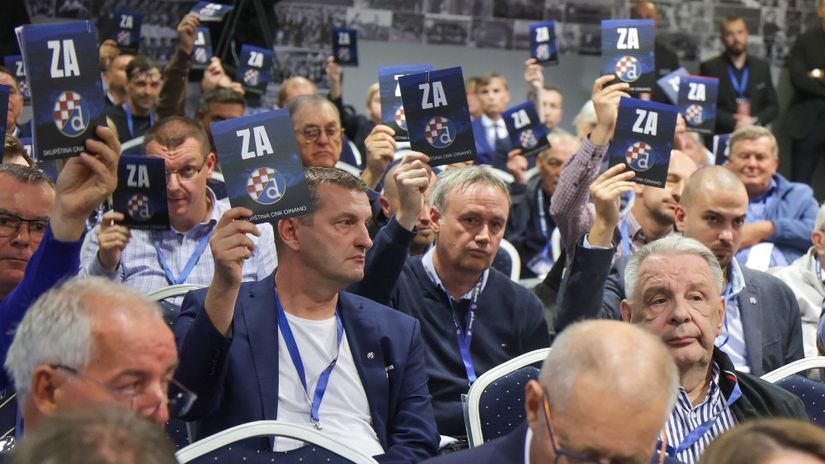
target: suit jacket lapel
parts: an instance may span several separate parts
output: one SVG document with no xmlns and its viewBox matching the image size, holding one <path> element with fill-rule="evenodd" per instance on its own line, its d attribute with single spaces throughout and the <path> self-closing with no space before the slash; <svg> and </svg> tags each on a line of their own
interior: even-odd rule
<svg viewBox="0 0 825 464">
<path fill-rule="evenodd" d="M 353 359 L 363 385 L 369 404 L 373 425 L 379 439 L 383 446 L 387 448 L 386 423 L 389 412 L 389 396 L 387 363 L 392 361 L 385 360 L 385 353 L 382 348 L 381 337 L 374 322 L 365 315 L 361 303 L 348 293 L 341 292 L 340 314 Z"/>
<path fill-rule="evenodd" d="M 762 319 L 760 309 L 758 305 L 758 289 L 752 285 L 748 285 L 747 271 L 743 269 L 745 276 L 746 286 L 742 291 L 737 298 L 747 351 L 749 364 L 754 374 L 762 372 L 762 353 L 763 349 L 762 342 Z"/>
<path fill-rule="evenodd" d="M 248 292 L 240 294 L 237 309 L 240 313 L 245 324 L 259 388 L 262 407 L 262 420 L 275 420 L 277 416 L 278 388 L 278 337 L 274 295 L 274 277 L 271 276 L 250 286 Z"/>
</svg>

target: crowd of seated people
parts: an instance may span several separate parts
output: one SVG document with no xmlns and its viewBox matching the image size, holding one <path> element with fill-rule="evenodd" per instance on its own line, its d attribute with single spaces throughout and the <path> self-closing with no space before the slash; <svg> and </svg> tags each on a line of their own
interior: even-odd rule
<svg viewBox="0 0 825 464">
<path fill-rule="evenodd" d="M 263 111 L 214 57 L 193 96 L 189 82 L 198 16 L 190 13 L 180 20 L 175 54 L 163 69 L 149 57 L 123 52 L 109 39 L 99 47 L 107 119 L 79 156 L 62 161 L 56 178 L 50 178 L 18 139 L 31 135 L 20 119 L 24 103 L 13 74 L 0 66 L 0 83 L 11 87 L 0 179 L 0 380 L 0 390 L 16 393 L 16 438 L 21 440 L 4 462 L 93 462 L 174 462 L 171 445 L 159 431 L 171 421 L 187 422 L 193 442 L 249 422 L 269 420 L 304 426 L 381 462 L 653 462 L 692 463 L 825 461 L 822 435 L 805 400 L 762 376 L 801 359 L 825 354 L 825 206 L 819 206 L 809 182 L 825 140 L 825 62 L 811 37 L 825 30 L 825 0 L 817 8 L 823 28 L 802 35 L 788 58 L 796 98 L 783 124 L 768 64 L 747 52 L 748 24 L 742 17 L 725 17 L 718 30 L 723 53 L 701 65 L 703 74 L 720 78 L 718 134 L 730 134 L 728 161 L 719 164 L 679 117 L 663 188 L 634 183 L 635 172 L 620 164 L 607 168 L 606 157 L 617 128 L 618 106 L 631 86 L 598 76 L 570 134 L 563 129 L 565 96 L 533 58 L 523 63 L 527 96 L 548 131 L 549 147 L 531 158 L 512 146 L 502 116 L 513 100 L 506 77 L 494 71 L 465 80 L 477 156 L 472 162 L 432 168 L 428 153 L 406 149 L 382 121 L 379 85 L 369 86 L 364 98 L 343 92 L 344 69 L 330 57 L 324 66 L 331 87 L 325 96 L 303 75 L 281 81 L 276 105 L 288 111 L 309 190 L 310 213 L 259 225 L 248 221 L 253 212 L 228 201 L 210 124 Z M 517 357 L 551 347 L 536 377 L 509 390 L 524 411 L 502 437 L 479 446 L 468 437 L 467 396 L 481 377 Z M 165 161 L 169 230 L 130 230 L 121 211 L 95 214 L 115 190 L 119 155 L 138 154 Z M 259 436 L 232 446 L 248 462 L 317 462 L 317 450 L 294 438 Z M 161 306 L 146 295 L 180 283 L 202 286 Z M 664 75 L 675 67 L 667 46 L 657 41 L 657 72 Z M 633 17 L 658 19 L 654 3 L 635 2 Z M 790 151 L 782 152 L 775 132 L 792 123 Z M 794 160 L 790 180 L 778 172 L 780 157 Z M 364 116 L 346 104 L 363 100 Z M 635 97 L 662 100 L 659 91 Z M 154 452 L 141 456 L 140 440 Z"/>
</svg>

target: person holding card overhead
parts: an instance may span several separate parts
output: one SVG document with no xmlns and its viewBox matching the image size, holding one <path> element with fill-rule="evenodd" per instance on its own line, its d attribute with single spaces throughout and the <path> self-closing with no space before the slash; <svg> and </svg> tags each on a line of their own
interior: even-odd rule
<svg viewBox="0 0 825 464">
<path fill-rule="evenodd" d="M 245 208 L 232 208 L 219 222 L 210 245 L 217 269 L 209 288 L 188 293 L 175 329 L 181 360 L 175 377 L 199 396 L 185 420 L 199 420 L 199 435 L 208 436 L 235 425 L 258 420 L 275 420 L 315 427 L 321 433 L 342 441 L 382 462 L 419 462 L 436 453 L 438 440 L 426 378 L 420 323 L 415 319 L 343 290 L 364 277 L 367 250 L 372 246 L 366 225 L 372 216 L 365 183 L 356 177 L 339 169 L 308 167 L 305 172 L 312 213 L 278 220 L 276 242 L 280 265 L 275 273 L 255 282 L 241 283 L 244 265 L 255 246 L 249 236 L 256 233 L 252 223 L 242 220 L 253 212 Z M 269 458 L 313 462 L 311 447 L 290 439 L 260 437 L 236 445 Z M 429 182 L 427 169 L 402 170 L 405 191 L 412 190 L 417 213 L 398 219 L 411 228 L 423 203 L 421 193 Z"/>
<path fill-rule="evenodd" d="M 217 223 L 229 208 L 228 201 L 218 201 L 206 184 L 215 166 L 216 157 L 209 149 L 209 140 L 201 126 L 196 121 L 181 117 L 170 117 L 153 126 L 146 135 L 144 149 L 148 155 L 163 158 L 165 162 L 166 186 L 171 230 L 150 231 L 146 230 L 131 230 L 119 224 L 124 218 L 123 213 L 110 211 L 103 215 L 102 220 L 87 237 L 83 245 L 80 275 L 99 275 L 120 281 L 145 293 L 171 285 L 185 283 L 206 285 L 211 281 L 214 270 L 213 259 L 207 243 Z M 253 239 L 257 246 L 243 272 L 244 280 L 256 280 L 271 273 L 276 264 L 271 225 L 259 225 L 260 236 Z"/>
<path fill-rule="evenodd" d="M 719 78 L 715 134 L 726 134 L 740 128 L 752 125 L 767 125 L 775 119 L 779 112 L 778 98 L 773 85 L 769 63 L 747 53 L 748 28 L 743 17 L 731 16 L 720 21 L 720 39 L 725 49 L 721 55 L 701 63 L 700 75 Z"/>
</svg>

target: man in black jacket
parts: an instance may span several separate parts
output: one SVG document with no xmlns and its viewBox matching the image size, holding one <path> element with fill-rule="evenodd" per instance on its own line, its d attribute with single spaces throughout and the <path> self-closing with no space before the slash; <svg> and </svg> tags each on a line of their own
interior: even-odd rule
<svg viewBox="0 0 825 464">
<path fill-rule="evenodd" d="M 720 39 L 726 49 L 718 56 L 702 63 L 700 67 L 700 75 L 719 78 L 716 126 L 715 131 L 718 135 L 731 133 L 737 129 L 753 125 L 767 125 L 777 117 L 779 108 L 777 95 L 772 82 L 769 63 L 748 54 L 746 49 L 748 34 L 746 23 L 742 17 L 727 17 L 720 22 Z"/>
</svg>

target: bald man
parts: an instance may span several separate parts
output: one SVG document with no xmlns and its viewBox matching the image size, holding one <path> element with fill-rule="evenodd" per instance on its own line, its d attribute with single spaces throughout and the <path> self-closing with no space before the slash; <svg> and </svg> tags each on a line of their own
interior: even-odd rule
<svg viewBox="0 0 825 464">
<path fill-rule="evenodd" d="M 576 456 L 589 462 L 651 462 L 658 433 L 674 402 L 677 389 L 677 371 L 671 356 L 657 337 L 632 325 L 611 321 L 589 321 L 572 326 L 557 338 L 543 365 L 538 381 L 532 379 L 525 387 L 525 413 L 527 420 L 507 435 L 470 450 L 444 455 L 426 462 L 441 464 L 463 464 L 469 462 L 477 464 L 510 464 L 562 462 L 558 458 Z M 593 398 L 602 398 L 597 409 L 593 407 Z"/>
<path fill-rule="evenodd" d="M 775 277 L 739 265 L 734 258 L 740 244 L 748 206 L 747 190 L 737 176 L 724 166 L 710 166 L 697 171 L 688 179 L 675 211 L 676 227 L 684 236 L 696 239 L 711 250 L 721 266 L 724 279 L 721 293 L 724 297 L 726 309 L 722 331 L 715 344 L 729 356 L 737 370 L 761 375 L 803 357 L 801 318 L 797 301 L 790 288 Z M 615 166 L 598 177 L 592 190 L 597 213 L 593 226 L 587 235 L 577 242 L 569 269 L 561 288 L 556 323 L 558 332 L 577 319 L 594 318 L 621 319 L 619 304 L 625 297 L 624 271 L 628 258 L 624 257 L 610 264 L 615 249 L 611 233 L 619 218 L 616 197 L 634 187 L 630 181 L 633 172 L 622 172 L 622 166 Z"/>
<path fill-rule="evenodd" d="M 282 83 L 278 92 L 277 104 L 279 108 L 284 108 L 293 97 L 304 95 L 317 95 L 317 89 L 314 83 L 302 76 L 295 76 L 289 78 Z"/>
</svg>

